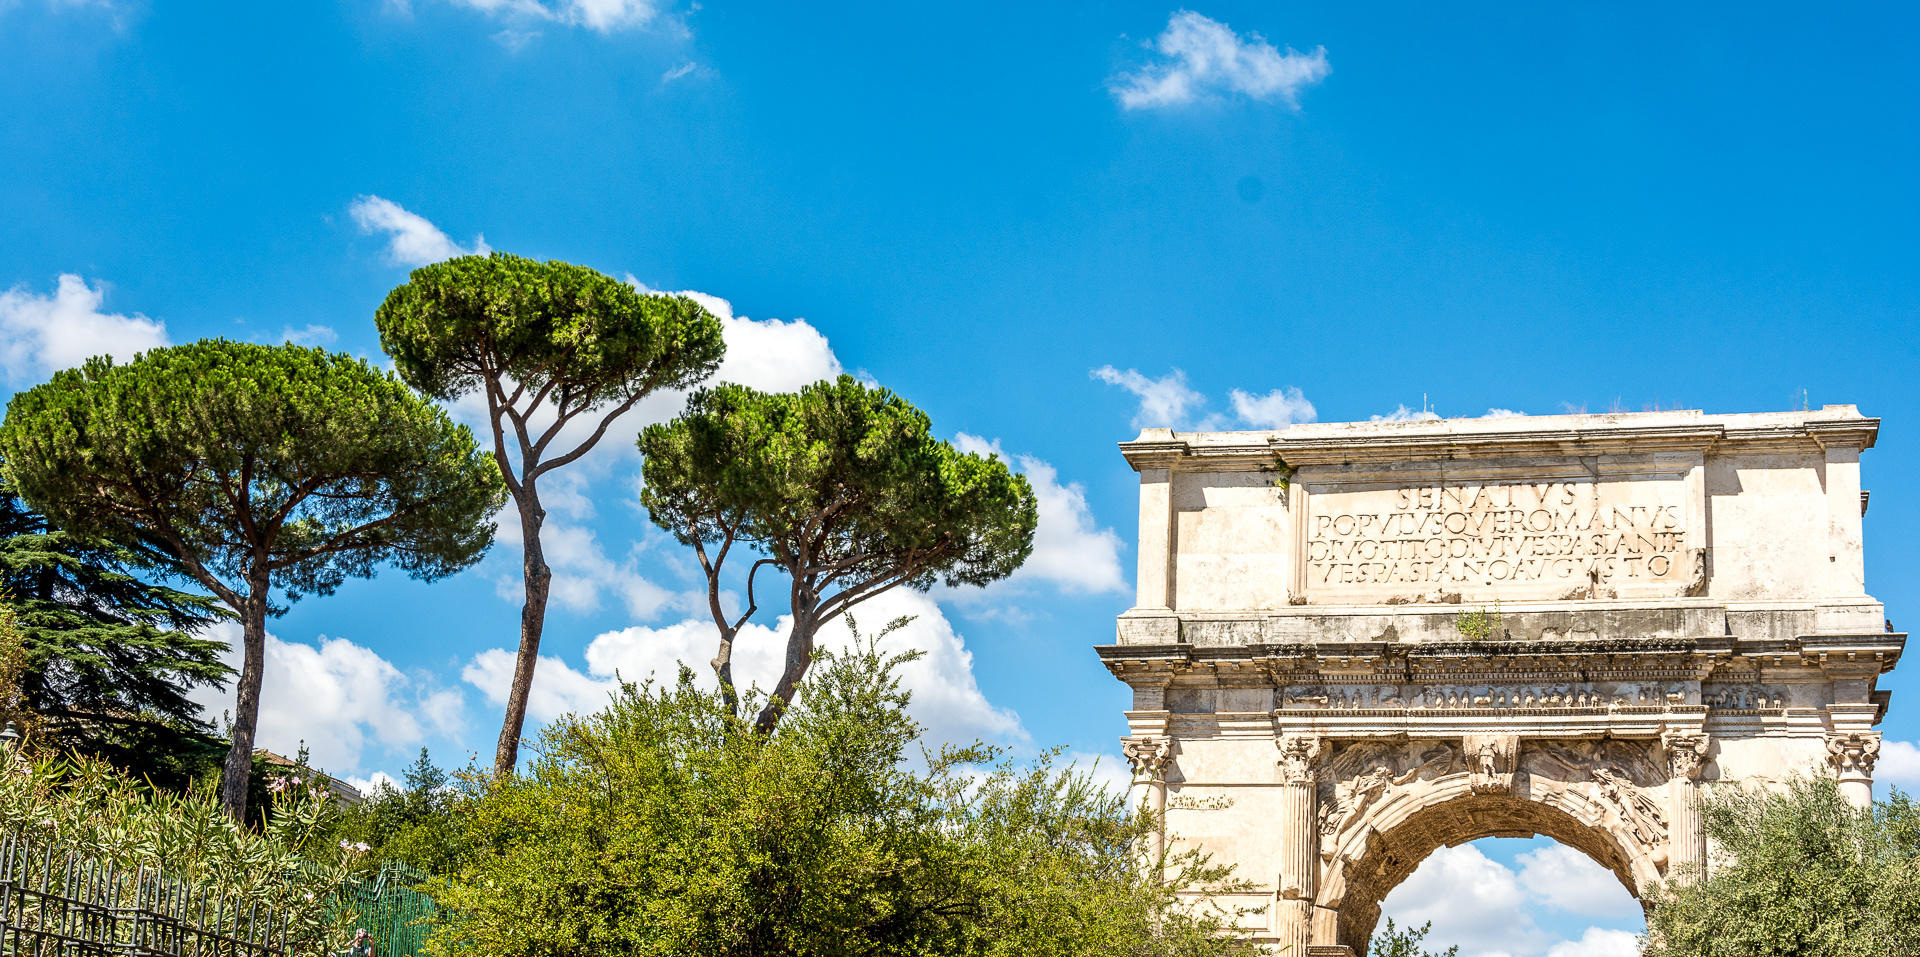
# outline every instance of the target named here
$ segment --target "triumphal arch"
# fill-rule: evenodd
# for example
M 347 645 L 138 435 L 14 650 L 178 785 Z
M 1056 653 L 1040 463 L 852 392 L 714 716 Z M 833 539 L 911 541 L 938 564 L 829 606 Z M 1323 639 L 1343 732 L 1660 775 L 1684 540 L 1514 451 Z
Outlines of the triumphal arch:
M 1104 664 L 1133 691 L 1125 749 L 1140 798 L 1163 812 L 1163 841 L 1205 849 L 1256 886 L 1217 902 L 1247 911 L 1239 923 L 1251 937 L 1300 956 L 1337 957 L 1365 951 L 1383 897 L 1436 848 L 1489 836 L 1545 835 L 1588 853 L 1642 900 L 1657 882 L 1684 880 L 1708 858 L 1695 804 L 1702 787 L 1775 785 L 1797 774 L 1835 774 L 1851 799 L 1867 802 L 1889 693 L 1875 688 L 1905 645 L 1863 583 L 1861 452 L 1873 445 L 1879 423 L 1847 405 L 1814 411 L 1724 415 L 1678 412 L 1298 425 L 1282 431 L 1187 433 L 1150 429 L 1120 449 L 1141 476 L 1138 605 L 1119 617 L 1116 643 L 1097 649 Z

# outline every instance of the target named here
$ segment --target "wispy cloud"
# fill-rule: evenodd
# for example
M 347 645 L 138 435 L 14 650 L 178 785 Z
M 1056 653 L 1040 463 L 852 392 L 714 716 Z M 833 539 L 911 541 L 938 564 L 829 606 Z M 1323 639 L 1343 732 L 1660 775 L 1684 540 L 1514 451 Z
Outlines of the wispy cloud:
M 303 328 L 297 329 L 290 326 L 284 327 L 280 337 L 282 341 L 297 345 L 311 347 L 332 345 L 339 339 L 335 330 L 328 326 L 316 324 L 309 324 Z
M 472 248 L 464 248 L 455 243 L 429 220 L 389 200 L 373 195 L 364 195 L 354 201 L 349 211 L 363 233 L 385 232 L 391 237 L 387 252 L 389 260 L 395 265 L 420 266 L 464 255 L 477 254 L 483 255 L 491 251 L 482 234 L 477 236 Z
M 1128 390 L 1140 398 L 1140 405 L 1132 420 L 1133 428 L 1169 428 L 1184 431 L 1211 431 L 1223 429 L 1236 422 L 1248 428 L 1285 429 L 1295 424 L 1315 421 L 1317 411 L 1298 387 L 1282 387 L 1262 395 L 1235 388 L 1228 391 L 1232 416 L 1216 412 L 1203 414 L 1208 398 L 1189 386 L 1184 371 L 1177 368 L 1158 378 L 1151 378 L 1133 369 L 1119 370 L 1111 365 L 1091 370 L 1091 377 Z
M 475 10 L 501 22 L 516 26 L 545 23 L 582 28 L 603 35 L 660 25 L 671 20 L 665 13 L 666 5 L 654 0 L 448 0 L 454 5 Z M 494 36 L 515 50 L 539 35 L 537 31 L 510 29 L 504 32 L 512 37 Z
M 18 386 L 44 377 L 54 370 L 78 366 L 91 356 L 110 355 L 121 361 L 130 360 L 136 353 L 170 344 L 164 323 L 139 314 L 128 315 L 104 313 L 101 309 L 109 287 L 97 279 L 91 286 L 78 274 L 62 274 L 53 293 L 40 296 L 23 283 L 0 293 L 0 365 L 9 381 Z
M 684 77 L 696 71 L 699 65 L 695 62 L 690 61 L 664 72 L 661 79 L 663 85 Z
M 1298 90 L 1323 80 L 1331 70 L 1324 46 L 1305 54 L 1277 48 L 1255 32 L 1239 36 L 1227 25 L 1190 10 L 1176 11 L 1151 47 L 1159 56 L 1139 69 L 1110 78 L 1108 86 L 1125 109 L 1177 107 L 1210 98 L 1239 95 L 1256 100 L 1278 100 L 1297 109 Z

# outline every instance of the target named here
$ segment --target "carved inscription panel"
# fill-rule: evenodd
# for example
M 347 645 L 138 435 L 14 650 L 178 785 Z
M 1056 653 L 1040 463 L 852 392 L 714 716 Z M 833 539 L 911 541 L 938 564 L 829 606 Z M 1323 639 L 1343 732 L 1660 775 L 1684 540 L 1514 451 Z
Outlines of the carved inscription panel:
M 1602 598 L 1684 593 L 1704 571 L 1704 555 L 1687 548 L 1685 483 L 1677 478 L 1658 481 L 1555 481 L 1531 483 L 1427 484 L 1357 490 L 1311 486 L 1304 517 L 1302 569 L 1305 594 L 1322 601 L 1481 601 L 1499 599 Z

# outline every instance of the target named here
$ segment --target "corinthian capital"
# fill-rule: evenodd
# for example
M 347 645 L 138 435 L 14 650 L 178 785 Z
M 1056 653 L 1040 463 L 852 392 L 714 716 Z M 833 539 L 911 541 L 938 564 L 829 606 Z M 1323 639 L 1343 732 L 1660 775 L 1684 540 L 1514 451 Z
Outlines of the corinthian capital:
M 1703 767 L 1710 742 L 1710 736 L 1702 731 L 1667 731 L 1662 736 L 1662 744 L 1669 763 L 1671 779 L 1690 780 L 1696 778 Z
M 1322 740 L 1317 734 L 1283 734 L 1275 742 L 1281 754 L 1278 764 L 1281 768 L 1283 781 L 1289 784 L 1312 783 L 1315 778 L 1313 765 L 1323 751 Z
M 1132 766 L 1134 781 L 1159 781 L 1163 775 L 1165 765 L 1171 756 L 1173 745 L 1172 738 L 1145 736 L 1123 738 L 1123 754 Z
M 1856 773 L 1871 776 L 1876 764 L 1881 742 L 1881 734 L 1877 732 L 1834 732 L 1825 736 L 1829 763 L 1837 774 Z

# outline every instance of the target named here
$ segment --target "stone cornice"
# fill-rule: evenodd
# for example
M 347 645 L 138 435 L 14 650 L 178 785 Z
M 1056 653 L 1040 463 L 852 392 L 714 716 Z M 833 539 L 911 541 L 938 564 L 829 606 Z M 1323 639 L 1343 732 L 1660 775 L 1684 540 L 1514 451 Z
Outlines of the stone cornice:
M 1180 676 L 1199 675 L 1270 681 L 1276 684 L 1306 680 L 1440 680 L 1444 679 L 1537 680 L 1544 676 L 1643 674 L 1704 679 L 1720 666 L 1744 659 L 1828 670 L 1852 666 L 1870 675 L 1892 671 L 1904 647 L 1904 632 L 1855 636 L 1805 636 L 1794 641 L 1737 639 L 1729 636 L 1574 641 L 1400 642 L 1356 641 L 1234 645 L 1136 644 L 1094 646 L 1104 665 L 1122 681 L 1164 682 Z
M 1861 416 L 1849 405 L 1814 412 L 1713 416 L 1684 412 L 1549 416 L 1425 421 L 1311 424 L 1278 431 L 1181 433 L 1166 429 L 1147 429 L 1135 440 L 1118 444 L 1123 455 L 1134 469 L 1201 467 L 1222 470 L 1271 468 L 1277 456 L 1288 466 L 1380 464 L 1502 457 L 1646 455 L 1730 450 L 1731 445 L 1752 450 L 1868 449 L 1876 440 L 1880 420 Z

